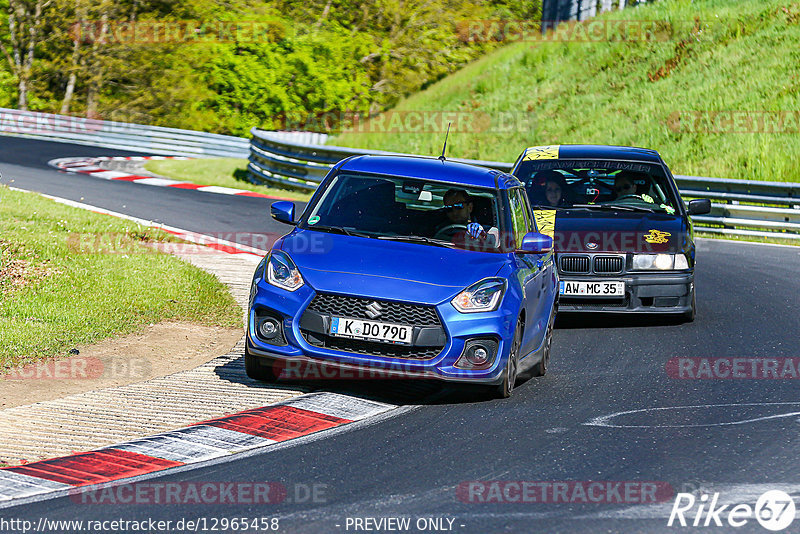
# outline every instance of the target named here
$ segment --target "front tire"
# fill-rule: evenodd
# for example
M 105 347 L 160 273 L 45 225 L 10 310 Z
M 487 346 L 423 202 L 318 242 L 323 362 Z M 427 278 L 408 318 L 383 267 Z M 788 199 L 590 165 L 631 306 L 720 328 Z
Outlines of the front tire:
M 513 391 L 517 379 L 519 364 L 519 351 L 524 327 L 522 322 L 518 320 L 515 330 L 514 338 L 512 342 L 506 367 L 503 374 L 503 382 L 497 387 L 496 394 L 497 398 L 509 398 Z
M 267 359 L 261 358 L 252 354 L 245 347 L 244 357 L 245 371 L 248 377 L 254 380 L 266 382 L 272 382 L 276 381 L 276 378 L 272 361 Z
M 555 312 L 549 320 L 545 337 L 543 344 L 541 361 L 532 367 L 532 377 L 539 377 L 543 376 L 547 373 L 551 351 L 553 327 L 555 319 Z

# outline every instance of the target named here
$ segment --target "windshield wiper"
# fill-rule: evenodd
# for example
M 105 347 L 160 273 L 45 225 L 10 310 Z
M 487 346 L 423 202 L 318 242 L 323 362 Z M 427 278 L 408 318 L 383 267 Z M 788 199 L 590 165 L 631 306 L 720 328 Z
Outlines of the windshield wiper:
M 641 206 L 637 206 L 613 204 L 577 204 L 571 207 L 573 208 L 617 210 L 630 211 L 638 211 L 642 212 L 655 213 L 655 211 L 651 208 Z
M 343 234 L 348 236 L 371 237 L 365 233 L 352 230 L 339 226 L 318 226 L 310 228 L 315 230 L 330 231 Z
M 450 248 L 458 248 L 456 245 L 448 241 L 421 236 L 405 235 L 400 235 L 398 236 L 378 236 L 377 239 L 395 241 L 402 241 L 416 243 L 424 243 Z

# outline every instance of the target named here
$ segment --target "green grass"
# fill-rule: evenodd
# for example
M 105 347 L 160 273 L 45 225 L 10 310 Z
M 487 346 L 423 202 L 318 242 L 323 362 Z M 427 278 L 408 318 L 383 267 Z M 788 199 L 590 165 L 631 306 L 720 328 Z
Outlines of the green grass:
M 154 252 L 143 243 L 171 239 L 167 234 L 125 221 L 58 204 L 34 194 L 13 191 L 0 186 L 0 371 L 43 358 L 61 356 L 77 344 L 92 343 L 111 336 L 133 332 L 144 325 L 165 320 L 181 320 L 205 325 L 230 327 L 239 325 L 242 313 L 227 289 L 217 278 L 170 255 Z
M 696 228 L 696 237 L 711 239 L 726 240 L 759 243 L 783 245 L 800 247 L 800 241 L 793 239 L 783 239 L 779 237 L 770 237 L 724 234 L 720 234 L 705 232 L 704 233 L 702 228 Z M 776 236 L 781 234 L 776 234 Z
M 453 131 L 449 136 L 449 156 L 513 162 L 524 147 L 535 145 L 585 143 L 630 145 L 658 149 L 676 174 L 777 181 L 800 181 L 800 137 L 796 121 L 792 133 L 702 133 L 675 124 L 676 113 L 687 111 L 800 111 L 800 2 L 783 0 L 664 0 L 632 9 L 603 15 L 604 19 L 666 21 L 679 30 L 657 42 L 520 42 L 503 47 L 398 104 L 397 111 L 476 111 L 496 118 L 500 112 L 515 112 L 522 118 L 510 132 Z M 408 133 L 350 133 L 332 138 L 327 144 L 422 154 L 439 155 L 444 132 Z M 693 27 L 698 16 L 700 32 Z
M 311 194 L 290 190 L 253 184 L 247 181 L 247 160 L 235 158 L 201 158 L 189 160 L 152 160 L 145 164 L 146 170 L 167 178 L 205 185 L 211 185 L 235 188 L 256 192 L 272 196 L 282 197 L 305 202 L 310 199 Z

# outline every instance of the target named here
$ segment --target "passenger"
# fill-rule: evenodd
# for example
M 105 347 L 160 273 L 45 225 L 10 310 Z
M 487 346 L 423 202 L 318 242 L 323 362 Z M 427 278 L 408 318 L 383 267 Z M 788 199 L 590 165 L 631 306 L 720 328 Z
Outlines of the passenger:
M 546 205 L 553 207 L 567 206 L 572 204 L 568 199 L 568 186 L 563 176 L 555 171 L 554 176 L 548 176 L 545 181 L 545 193 Z
M 555 170 L 546 170 L 536 173 L 526 185 L 526 191 L 532 205 L 553 207 L 568 206 L 572 204 L 569 194 L 569 188 L 563 175 Z

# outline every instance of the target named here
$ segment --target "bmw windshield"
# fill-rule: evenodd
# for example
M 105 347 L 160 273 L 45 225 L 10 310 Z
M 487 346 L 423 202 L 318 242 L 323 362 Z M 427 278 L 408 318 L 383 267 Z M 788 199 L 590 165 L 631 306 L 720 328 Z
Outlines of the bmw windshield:
M 533 160 L 522 162 L 516 174 L 525 185 L 532 206 L 554 209 L 610 209 L 675 214 L 679 207 L 671 182 L 660 165 L 640 162 L 589 160 Z
M 350 173 L 340 173 L 331 180 L 306 212 L 299 225 L 301 228 L 378 239 L 404 241 L 428 245 L 491 252 L 500 252 L 501 219 L 499 215 L 497 190 L 462 186 L 442 182 L 386 176 L 374 176 Z

